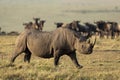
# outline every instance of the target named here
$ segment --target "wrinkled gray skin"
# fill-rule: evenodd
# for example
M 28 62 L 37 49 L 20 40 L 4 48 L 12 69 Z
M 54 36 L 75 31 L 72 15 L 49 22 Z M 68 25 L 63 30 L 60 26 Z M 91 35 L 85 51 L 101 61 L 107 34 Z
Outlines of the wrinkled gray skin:
M 16 57 L 23 53 L 24 52 L 25 54 L 24 61 L 26 61 L 30 62 L 31 54 L 33 54 L 39 57 L 44 58 L 50 58 L 54 57 L 54 65 L 57 66 L 58 64 L 59 58 L 63 55 L 68 55 L 71 59 L 77 68 L 82 68 L 81 64 L 80 66 L 79 64 L 76 57 L 76 52 L 82 53 L 85 54 L 91 54 L 93 50 L 93 48 L 95 44 L 96 40 L 95 39 L 94 43 L 90 43 L 90 41 L 86 42 L 87 41 L 80 41 L 79 37 L 75 36 L 76 34 L 77 33 L 69 29 L 65 28 L 58 28 L 52 32 L 40 32 L 39 30 L 33 29 L 26 30 L 18 36 L 17 41 L 16 39 L 16 44 L 14 53 L 11 59 L 11 63 L 13 63 L 15 61 Z M 82 38 L 81 36 L 80 38 Z

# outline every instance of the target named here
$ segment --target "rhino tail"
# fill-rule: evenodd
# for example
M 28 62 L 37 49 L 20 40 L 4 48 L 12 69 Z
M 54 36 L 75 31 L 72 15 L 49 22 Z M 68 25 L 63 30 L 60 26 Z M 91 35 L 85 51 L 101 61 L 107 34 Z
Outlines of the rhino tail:
M 25 51 L 24 62 L 28 61 L 26 62 L 30 63 L 31 56 L 31 52 L 30 51 L 27 44 L 27 38 L 26 36 L 25 43 L 25 49 L 24 53 Z
M 26 36 L 21 34 L 22 35 L 19 35 L 16 41 L 15 45 L 15 49 L 10 61 L 12 64 L 18 56 L 24 52 L 25 52 L 25 51 L 27 47 L 27 37 Z

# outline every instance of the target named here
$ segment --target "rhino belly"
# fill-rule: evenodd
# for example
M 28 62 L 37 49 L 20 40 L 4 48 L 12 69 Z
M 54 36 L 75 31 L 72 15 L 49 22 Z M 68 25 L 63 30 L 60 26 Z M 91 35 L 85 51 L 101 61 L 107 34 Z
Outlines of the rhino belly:
M 43 58 L 49 58 L 53 57 L 53 53 L 50 52 L 50 49 L 47 45 L 47 47 L 39 45 L 32 45 L 30 46 L 29 44 L 28 48 L 32 54 L 33 55 Z

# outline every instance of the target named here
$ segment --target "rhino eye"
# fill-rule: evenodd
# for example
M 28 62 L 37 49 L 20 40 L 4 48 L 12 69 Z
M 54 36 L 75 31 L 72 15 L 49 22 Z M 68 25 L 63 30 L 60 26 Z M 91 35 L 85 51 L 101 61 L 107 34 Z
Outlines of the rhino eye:
M 85 49 L 87 47 L 84 45 L 82 45 L 82 48 Z

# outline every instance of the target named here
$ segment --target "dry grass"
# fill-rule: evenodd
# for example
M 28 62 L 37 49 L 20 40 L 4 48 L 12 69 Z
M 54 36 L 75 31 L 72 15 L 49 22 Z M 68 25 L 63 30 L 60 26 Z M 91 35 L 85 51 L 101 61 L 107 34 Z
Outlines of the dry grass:
M 14 49 L 14 44 L 16 37 L 17 36 L 0 36 L 0 80 L 120 80 L 120 42 L 120 38 L 114 39 L 115 40 L 107 39 L 97 39 L 97 43 L 94 49 L 94 50 L 93 54 L 89 55 L 77 54 L 79 56 L 77 56 L 79 63 L 81 63 L 84 67 L 81 69 L 76 69 L 69 57 L 65 56 L 61 57 L 60 62 L 58 67 L 54 67 L 53 62 L 53 58 L 49 59 L 44 59 L 33 56 L 32 57 L 31 62 L 30 64 L 26 63 L 24 63 L 23 58 L 24 54 L 20 55 L 16 60 L 14 64 L 16 65 L 9 67 L 5 66 L 10 63 L 9 62 L 12 53 Z

